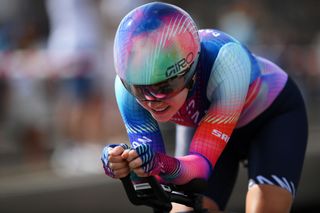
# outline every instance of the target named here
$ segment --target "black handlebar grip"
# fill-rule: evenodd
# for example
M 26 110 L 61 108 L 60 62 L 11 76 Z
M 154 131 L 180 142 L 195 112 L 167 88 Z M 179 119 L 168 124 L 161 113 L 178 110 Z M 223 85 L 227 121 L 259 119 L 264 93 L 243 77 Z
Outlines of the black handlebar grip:
M 135 189 L 131 179 L 130 174 L 129 175 L 125 177 L 120 179 L 125 190 L 128 198 L 132 204 L 137 205 L 145 205 L 149 206 L 153 208 L 165 210 L 167 212 L 171 211 L 172 206 L 171 204 L 169 195 L 164 191 L 162 187 L 156 179 L 155 177 L 151 176 L 147 177 L 147 181 L 149 184 L 153 192 L 154 196 L 152 199 L 151 197 L 147 198 L 139 197 Z
M 147 178 L 148 182 L 153 190 L 155 194 L 158 199 L 164 202 L 170 202 L 170 198 L 168 194 L 165 192 L 160 184 L 154 176 L 150 176 L 148 177 Z
M 170 211 L 172 207 L 171 202 L 175 202 L 183 204 L 188 206 L 195 207 L 194 196 L 188 197 L 190 196 L 185 196 L 167 193 L 162 187 L 156 178 L 157 177 L 151 176 L 147 177 L 146 180 L 149 184 L 152 190 L 151 196 L 147 197 L 143 196 L 139 196 L 136 190 L 129 174 L 129 175 L 125 177 L 120 179 L 125 190 L 128 198 L 132 204 L 137 205 L 146 205 L 156 209 L 160 209 L 164 210 L 168 212 Z M 203 179 L 194 179 L 186 184 L 182 185 L 171 185 L 171 189 L 175 191 L 180 191 L 189 194 L 200 193 L 204 191 L 207 187 L 207 181 Z
M 175 190 L 176 188 L 179 192 L 180 191 L 195 193 L 199 193 L 203 192 L 207 189 L 208 185 L 208 183 L 205 179 L 197 178 L 198 179 L 193 179 L 189 182 L 183 185 L 175 185 Z
M 129 174 L 125 177 L 120 179 L 125 190 L 128 198 L 132 204 L 137 205 L 142 205 L 142 201 L 141 200 L 137 195 L 132 182 Z

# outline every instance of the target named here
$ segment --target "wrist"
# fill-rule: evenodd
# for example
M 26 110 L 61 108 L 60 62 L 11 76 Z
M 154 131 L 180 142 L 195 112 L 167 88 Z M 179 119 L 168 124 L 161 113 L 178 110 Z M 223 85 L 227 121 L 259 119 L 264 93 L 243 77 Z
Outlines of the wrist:
M 181 169 L 179 160 L 173 157 L 167 155 L 163 153 L 156 153 L 155 158 L 155 163 L 156 163 L 155 167 L 155 171 L 159 173 L 156 174 L 159 175 L 167 182 L 170 182 L 180 175 L 180 171 Z

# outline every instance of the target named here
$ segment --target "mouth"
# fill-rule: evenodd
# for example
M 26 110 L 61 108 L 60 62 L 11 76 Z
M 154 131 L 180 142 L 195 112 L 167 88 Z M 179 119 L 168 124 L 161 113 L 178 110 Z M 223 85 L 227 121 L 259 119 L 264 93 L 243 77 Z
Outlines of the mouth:
M 158 108 L 154 108 L 150 109 L 152 110 L 152 112 L 159 114 L 160 113 L 164 113 L 166 111 L 168 111 L 166 110 L 170 107 L 169 106 L 165 106 L 165 107 Z

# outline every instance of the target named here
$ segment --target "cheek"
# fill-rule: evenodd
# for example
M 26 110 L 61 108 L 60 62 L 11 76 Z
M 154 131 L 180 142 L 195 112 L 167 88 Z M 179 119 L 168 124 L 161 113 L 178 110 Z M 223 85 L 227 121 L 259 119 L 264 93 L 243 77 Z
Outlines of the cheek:
M 180 109 L 180 108 L 182 104 L 181 105 L 180 101 L 174 101 L 176 102 L 168 103 L 168 104 L 171 108 L 172 110 L 176 110 Z
M 137 100 L 136 100 L 138 104 L 144 108 L 144 109 L 148 110 L 148 106 L 145 102 L 141 102 Z
M 184 90 L 176 96 L 169 100 L 168 101 L 167 103 L 173 108 L 177 110 L 181 108 L 185 101 L 188 93 L 188 90 L 186 89 Z

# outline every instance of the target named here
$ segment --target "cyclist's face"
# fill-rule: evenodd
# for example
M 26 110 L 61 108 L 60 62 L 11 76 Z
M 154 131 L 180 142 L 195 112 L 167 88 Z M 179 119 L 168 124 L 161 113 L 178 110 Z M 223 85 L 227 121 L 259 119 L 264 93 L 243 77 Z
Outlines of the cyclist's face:
M 158 101 L 142 101 L 137 99 L 137 100 L 141 106 L 142 106 L 151 113 L 151 114 L 157 121 L 161 122 L 165 122 L 170 120 L 178 111 L 182 106 L 186 99 L 188 93 L 188 89 L 186 88 L 174 96 L 170 98 L 164 100 Z

